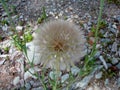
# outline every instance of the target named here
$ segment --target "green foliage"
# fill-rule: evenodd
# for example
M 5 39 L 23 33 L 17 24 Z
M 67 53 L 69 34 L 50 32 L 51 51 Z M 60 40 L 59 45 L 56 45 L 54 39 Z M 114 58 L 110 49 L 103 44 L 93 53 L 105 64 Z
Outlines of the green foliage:
M 4 19 L 0 21 L 1 24 L 3 25 L 7 24 L 8 26 L 9 24 L 8 20 Z
M 107 22 L 104 20 L 100 20 L 100 22 L 99 29 L 103 29 L 103 28 L 107 27 Z
M 103 21 L 101 24 L 101 21 L 102 13 L 104 2 L 104 0 L 101 0 L 100 3 L 100 9 L 98 19 L 97 26 L 94 28 L 92 28 L 92 32 L 94 32 L 95 36 L 95 41 L 93 45 L 92 50 L 90 54 L 86 55 L 83 68 L 82 69 L 80 73 L 80 76 L 84 76 L 88 74 L 92 71 L 93 71 L 93 70 L 95 66 L 95 57 L 94 57 L 97 51 L 96 46 L 96 45 L 98 41 L 98 35 L 99 29 L 101 25 L 104 25 Z
M 31 33 L 29 32 L 27 32 L 22 35 L 24 36 L 21 36 L 17 35 L 17 34 L 12 37 L 14 42 L 14 44 L 18 49 L 22 51 L 23 47 L 25 47 L 25 44 L 28 42 L 32 41 L 33 37 Z
M 106 70 L 104 69 L 102 70 L 104 74 L 103 77 L 103 79 L 115 77 L 113 76 L 116 76 L 116 73 L 110 69 Z
M 25 33 L 24 36 L 24 40 L 27 42 L 29 42 L 33 40 L 33 37 L 31 33 L 29 32 L 27 33 Z
M 7 54 L 9 51 L 10 47 L 4 47 L 4 50 Z
M 120 0 L 107 0 L 108 3 L 113 3 L 117 5 L 120 5 Z
M 22 38 L 21 39 L 18 35 L 14 35 L 12 38 L 15 46 L 20 50 L 22 51 L 22 50 L 25 45 L 25 43 Z
M 47 17 L 46 14 L 45 7 L 43 7 L 42 10 L 42 14 L 40 18 L 38 18 L 37 23 L 39 24 L 43 22 L 44 19 L 45 21 Z

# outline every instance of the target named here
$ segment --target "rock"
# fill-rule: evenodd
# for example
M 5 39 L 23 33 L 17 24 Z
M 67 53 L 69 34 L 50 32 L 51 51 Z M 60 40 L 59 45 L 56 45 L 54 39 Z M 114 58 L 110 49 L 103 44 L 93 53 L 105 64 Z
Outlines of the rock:
M 120 69 L 120 63 L 115 66 L 119 69 Z
M 7 16 L 7 12 L 3 12 L 2 17 L 6 17 Z
M 83 90 L 87 87 L 91 80 L 94 76 L 95 72 L 100 70 L 100 69 L 104 67 L 101 65 L 97 66 L 96 68 L 94 68 L 93 72 L 89 74 L 89 75 L 84 77 L 80 82 L 76 82 L 75 85 L 73 83 L 72 90 Z
M 112 50 L 111 48 L 112 52 L 117 52 L 117 43 L 115 41 L 112 46 Z
M 109 83 L 109 79 L 106 79 L 104 83 L 106 84 L 104 85 L 108 85 Z
M 112 64 L 117 64 L 118 63 L 118 59 L 117 58 L 113 58 L 112 60 Z
M 119 56 L 120 58 L 120 47 L 118 52 Z
M 85 90 L 94 90 L 94 88 L 93 87 L 89 87 Z
M 71 69 L 71 73 L 74 75 L 77 75 L 80 71 L 80 69 L 79 68 L 75 66 L 76 67 L 72 67 Z
M 99 51 L 97 51 L 95 55 L 95 58 L 98 58 L 100 56 L 101 52 Z
M 116 34 L 117 30 L 114 28 L 110 28 L 110 31 L 114 34 Z
M 110 37 L 108 36 L 109 34 L 109 32 L 107 32 L 102 36 L 106 37 Z
M 32 88 L 32 90 L 44 90 L 44 88 L 42 87 L 38 87 L 36 88 Z
M 18 76 L 16 77 L 15 77 L 13 81 L 13 85 L 15 86 L 19 83 L 20 79 L 20 77 Z
M 3 60 L 0 60 L 0 65 L 2 65 L 5 61 L 5 59 L 1 59 Z
M 8 30 L 8 26 L 5 24 L 2 28 L 2 30 L 6 32 Z
M 117 81 L 118 88 L 120 88 L 120 76 Z
M 37 87 L 41 86 L 41 82 L 40 81 L 36 81 L 36 82 L 30 84 L 34 87 Z
M 24 77 L 25 80 L 30 77 L 34 78 L 34 79 L 38 78 L 34 75 L 33 75 L 35 72 L 36 71 L 32 68 L 29 69 L 29 70 L 25 72 Z
M 108 38 L 104 38 L 106 39 L 101 39 L 102 44 L 103 43 L 108 43 L 112 41 Z
M 102 46 L 99 44 L 97 44 L 96 47 L 98 49 Z
M 96 74 L 95 77 L 96 79 L 100 79 L 102 76 L 103 72 L 100 72 Z
M 62 73 L 63 72 L 58 72 L 52 71 L 49 73 L 49 77 L 53 80 L 56 80 L 56 78 L 61 77 Z
M 61 83 L 65 82 L 69 77 L 69 74 L 66 74 L 62 76 L 61 79 Z
M 107 63 L 108 68 L 112 66 L 112 64 L 111 63 Z
M 78 83 L 77 82 L 75 89 L 80 88 L 85 89 L 88 85 L 90 81 L 93 77 L 95 75 L 89 75 L 85 77 Z
M 116 18 L 120 24 L 120 16 L 116 17 Z
M 86 30 L 88 30 L 88 26 L 85 22 L 83 25 Z
M 18 18 L 23 19 L 23 15 L 22 15 Z
M 22 31 L 23 29 L 23 27 L 21 26 L 16 26 L 16 30 L 18 31 Z
M 30 83 L 26 83 L 25 86 L 26 89 L 24 90 L 30 90 L 31 88 L 31 87 Z
M 25 83 L 24 85 L 24 79 L 21 79 L 20 82 L 21 87 L 24 87 Z
M 108 67 L 105 60 L 104 60 L 103 56 L 100 56 L 99 58 L 103 64 L 106 70 L 107 68 L 108 70 Z
M 32 80 L 28 82 L 33 86 L 34 83 L 36 83 Z
M 114 24 L 111 26 L 116 29 L 117 29 L 117 26 Z
M 101 88 L 96 85 L 92 86 L 91 86 L 85 90 L 101 90 L 101 89 Z M 104 90 L 106 89 L 102 89 L 103 90 Z

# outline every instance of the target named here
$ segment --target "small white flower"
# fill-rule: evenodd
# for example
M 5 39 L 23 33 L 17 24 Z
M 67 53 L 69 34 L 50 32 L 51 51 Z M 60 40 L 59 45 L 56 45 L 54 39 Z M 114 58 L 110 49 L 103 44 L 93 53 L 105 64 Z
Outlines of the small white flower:
M 38 27 L 38 28 L 34 35 L 34 39 L 32 43 L 33 43 L 32 45 L 31 52 L 29 49 L 28 54 L 28 56 L 31 62 L 33 60 L 33 63 L 36 64 L 40 64 L 40 63 L 47 67 L 50 67 L 55 69 L 58 68 L 62 70 L 66 70 L 65 69 L 69 70 L 73 63 L 77 62 L 85 55 L 84 48 L 85 50 L 85 45 L 84 45 L 86 40 L 85 39 L 83 35 L 83 32 L 75 25 L 66 21 L 62 20 L 54 20 L 56 21 L 51 21 L 44 24 Z M 34 61 L 32 58 L 34 57 Z

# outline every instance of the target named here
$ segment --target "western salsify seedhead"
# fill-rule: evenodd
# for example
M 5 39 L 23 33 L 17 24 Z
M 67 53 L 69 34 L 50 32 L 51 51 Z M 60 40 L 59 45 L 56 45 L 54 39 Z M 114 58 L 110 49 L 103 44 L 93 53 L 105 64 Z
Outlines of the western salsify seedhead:
M 72 23 L 66 22 L 68 21 L 60 20 L 56 20 L 54 21 L 50 21 L 46 23 L 39 26 L 34 34 L 34 38 L 33 42 L 34 48 L 30 49 L 32 50 L 28 52 L 28 53 L 29 60 L 33 60 L 33 63 L 36 64 L 42 64 L 46 67 L 48 67 L 56 69 L 65 70 L 65 69 L 69 70 L 72 65 L 74 65 L 74 63 L 80 61 L 80 60 L 85 54 L 84 50 L 85 48 L 85 41 L 86 41 L 83 34 L 83 30 L 82 32 L 77 26 Z M 31 56 L 29 53 L 31 52 L 35 55 Z

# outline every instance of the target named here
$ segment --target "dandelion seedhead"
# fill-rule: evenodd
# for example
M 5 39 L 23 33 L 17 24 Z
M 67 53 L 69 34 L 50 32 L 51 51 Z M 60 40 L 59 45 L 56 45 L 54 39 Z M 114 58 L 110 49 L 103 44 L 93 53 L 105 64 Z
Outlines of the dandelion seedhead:
M 81 57 L 83 57 L 85 55 L 84 48 L 85 50 L 85 46 L 84 44 L 86 40 L 85 39 L 83 35 L 83 32 L 75 25 L 66 21 L 62 20 L 54 20 L 56 21 L 51 21 L 40 26 L 38 28 L 34 36 L 33 44 L 35 48 L 34 49 L 35 55 L 34 53 L 34 58 L 33 62 L 35 63 L 37 62 L 43 64 L 45 66 L 50 67 L 55 69 L 59 68 L 61 70 L 65 70 L 65 69 L 69 70 L 70 68 L 70 66 L 74 65 L 74 63 L 79 61 Z

